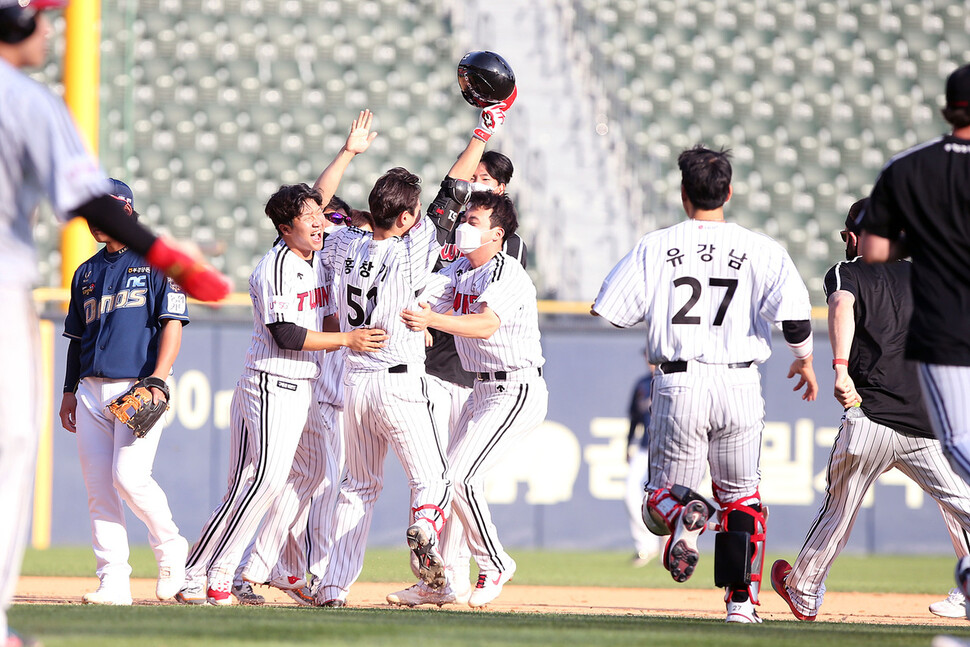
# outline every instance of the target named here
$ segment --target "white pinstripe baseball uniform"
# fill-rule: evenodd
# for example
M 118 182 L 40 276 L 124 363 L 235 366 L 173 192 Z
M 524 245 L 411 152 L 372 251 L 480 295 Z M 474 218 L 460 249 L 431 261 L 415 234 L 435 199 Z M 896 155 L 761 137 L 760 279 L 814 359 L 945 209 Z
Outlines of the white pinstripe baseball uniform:
M 474 269 L 464 256 L 437 273 L 430 291 L 436 296 L 432 308 L 438 312 L 453 311 L 457 315 L 481 312 L 486 306 L 499 317 L 500 325 L 486 340 L 455 335 L 455 344 L 464 369 L 478 375 L 471 396 L 467 399 L 449 446 L 449 476 L 454 486 L 453 512 L 466 532 L 451 532 L 452 524 L 446 526 L 442 555 L 449 568 L 466 540 L 479 567 L 479 582 L 507 580 L 515 570 L 515 562 L 503 548 L 484 496 L 484 482 L 489 471 L 501 462 L 524 436 L 544 420 L 548 405 L 548 390 L 541 374 L 543 363 L 535 288 L 525 269 L 512 257 L 500 251 L 486 263 Z M 467 571 L 454 576 L 467 578 Z
M 243 373 L 236 385 L 231 406 L 230 431 L 231 437 L 229 481 L 225 495 L 204 526 L 187 562 L 187 585 L 197 585 L 208 576 L 209 588 L 228 593 L 235 570 L 267 510 L 285 487 L 296 449 L 310 409 L 312 385 L 319 372 L 316 353 L 280 349 L 267 326 L 273 322 L 288 322 L 310 330 L 321 331 L 324 317 L 332 312 L 330 277 L 326 267 L 316 255 L 309 261 L 302 260 L 281 240 L 262 258 L 250 277 L 250 295 L 254 309 L 254 330 Z
M 374 353 L 346 352 L 344 413 L 347 475 L 341 488 L 336 515 L 335 540 L 327 570 L 317 594 L 318 601 L 344 599 L 360 572 L 373 506 L 383 486 L 383 463 L 388 445 L 393 448 L 411 483 L 416 520 L 426 519 L 440 532 L 451 497 L 444 451 L 437 434 L 424 367 L 424 333 L 410 331 L 401 321 L 400 311 L 416 304 L 416 295 L 424 289 L 440 250 L 433 223 L 422 217 L 405 235 L 375 241 L 372 233 L 348 226 L 326 238 L 323 255 L 334 269 L 334 289 L 342 331 L 363 327 L 378 327 L 389 333 L 386 347 Z
M 867 264 L 860 258 L 837 264 L 826 274 L 824 286 L 829 302 L 831 323 L 838 307 L 855 321 L 851 333 L 842 331 L 834 323 L 833 350 L 842 334 L 852 345 L 847 361 L 849 375 L 861 400 L 861 406 L 847 408 L 828 461 L 826 495 L 785 584 L 792 603 L 802 615 L 815 616 L 824 599 L 824 580 L 847 541 L 863 498 L 881 474 L 894 467 L 906 474 L 939 504 L 958 559 L 970 552 L 964 528 L 970 529 L 970 486 L 954 473 L 945 456 L 940 441 L 934 438 L 920 391 L 915 363 L 903 361 L 905 332 L 913 307 L 910 289 L 911 263 Z M 841 304 L 834 296 L 852 298 Z
M 0 300 L 5 304 L 4 329 L 0 336 L 0 354 L 6 366 L 18 369 L 0 372 L 0 492 L 0 588 L 0 639 L 7 639 L 6 611 L 16 586 L 27 533 L 39 424 L 37 404 L 42 387 L 37 363 L 40 356 L 37 313 L 30 290 L 37 278 L 33 232 L 35 207 L 46 195 L 59 219 L 64 220 L 73 209 L 112 190 L 107 177 L 87 151 L 63 102 L 48 90 L 0 58 Z
M 756 493 L 761 478 L 758 465 L 764 408 L 757 366 L 770 356 L 771 326 L 787 320 L 810 320 L 811 309 L 807 290 L 787 252 L 776 241 L 732 223 L 689 220 L 645 235 L 607 276 L 592 309 L 616 326 L 629 327 L 646 320 L 648 362 L 662 366 L 656 377 L 650 429 L 650 489 L 680 484 L 694 489 L 701 483 L 708 462 L 719 501 L 728 503 Z

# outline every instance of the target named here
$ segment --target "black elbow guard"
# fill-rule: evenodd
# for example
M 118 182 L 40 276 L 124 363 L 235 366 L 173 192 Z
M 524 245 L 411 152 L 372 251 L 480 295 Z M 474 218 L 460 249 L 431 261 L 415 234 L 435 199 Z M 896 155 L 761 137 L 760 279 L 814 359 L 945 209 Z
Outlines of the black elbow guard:
M 449 177 L 446 177 L 442 182 L 438 193 L 435 198 L 430 204 L 427 211 L 427 215 L 435 220 L 439 228 L 450 231 L 455 227 L 459 214 L 471 195 L 472 191 L 470 182 Z

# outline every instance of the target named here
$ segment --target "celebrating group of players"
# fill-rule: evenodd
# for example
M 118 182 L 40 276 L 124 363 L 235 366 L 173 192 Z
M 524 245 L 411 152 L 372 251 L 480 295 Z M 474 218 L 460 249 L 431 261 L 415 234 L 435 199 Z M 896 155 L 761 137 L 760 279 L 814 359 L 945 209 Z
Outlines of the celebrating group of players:
M 231 403 L 231 461 L 226 492 L 190 550 L 150 473 L 161 426 L 136 439 L 102 408 L 140 377 L 167 378 L 188 320 L 185 296 L 219 301 L 229 288 L 218 272 L 138 225 L 130 189 L 105 177 L 83 146 L 62 103 L 18 70 L 43 63 L 49 26 L 42 12 L 64 0 L 0 0 L 0 223 L 4 229 L 0 296 L 14 310 L 13 329 L 0 336 L 0 354 L 24 370 L 4 372 L 0 425 L 0 517 L 10 521 L 0 535 L 0 604 L 8 607 L 23 549 L 37 424 L 36 327 L 29 289 L 33 279 L 30 213 L 45 194 L 59 216 L 82 215 L 106 247 L 77 270 L 64 334 L 71 338 L 61 415 L 64 427 L 78 434 L 101 586 L 83 599 L 90 604 L 131 604 L 122 499 L 146 522 L 159 565 L 158 597 L 193 604 L 262 603 L 252 583 L 281 587 L 302 604 L 341 607 L 357 578 L 389 445 L 403 464 L 411 491 L 410 523 L 404 531 L 417 584 L 386 596 L 391 604 L 489 604 L 515 574 L 516 563 L 504 550 L 482 494 L 485 475 L 547 412 L 535 288 L 526 273 L 515 208 L 504 191 L 513 171 L 507 157 L 483 150 L 515 99 L 514 77 L 498 55 L 474 51 L 458 67 L 464 97 L 482 110 L 478 126 L 424 214 L 417 176 L 395 167 L 375 181 L 366 212 L 350 209 L 334 196 L 347 166 L 377 137 L 366 109 L 353 122 L 344 147 L 313 184 L 281 186 L 264 208 L 280 236 L 249 277 L 254 319 L 252 341 Z M 647 359 L 656 364 L 643 521 L 657 535 L 670 535 L 662 559 L 676 581 L 689 579 L 698 561 L 697 536 L 715 529 L 715 584 L 724 588 L 728 622 L 757 622 L 768 514 L 759 494 L 759 456 L 764 413 L 758 366 L 768 358 L 772 326 L 779 326 L 794 357 L 789 373 L 805 401 L 817 398 L 808 293 L 786 251 L 777 242 L 724 220 L 724 206 L 732 196 L 729 154 L 697 146 L 679 155 L 686 222 L 645 235 L 605 280 L 591 311 L 619 327 L 647 323 Z M 831 472 L 827 501 L 794 568 L 780 560 L 771 570 L 771 583 L 799 619 L 813 619 L 821 603 L 826 572 L 845 540 L 863 491 L 886 465 L 899 464 L 940 502 L 955 537 L 970 527 L 970 427 L 967 322 L 970 187 L 970 65 L 948 77 L 944 113 L 954 132 L 894 158 L 878 178 L 871 199 L 843 231 L 848 251 L 878 263 L 912 253 L 912 321 L 906 321 L 906 294 L 881 289 L 898 281 L 896 268 L 868 273 L 853 259 L 827 276 L 837 398 L 847 408 L 831 464 L 863 452 L 873 459 L 866 470 Z M 884 386 L 913 401 L 914 366 L 902 358 L 915 361 L 935 440 L 926 438 L 927 423 L 878 397 Z M 845 310 L 848 299 L 885 311 L 884 319 Z M 714 484 L 714 502 L 695 492 L 708 467 Z M 8 647 L 22 644 L 0 613 L 0 636 Z M 965 545 L 957 577 L 966 595 L 970 568 Z M 903 381 L 883 382 L 886 367 L 910 372 Z M 474 588 L 468 579 L 471 556 L 480 569 Z M 894 335 L 879 327 L 894 314 Z M 905 350 L 897 341 L 904 326 L 909 328 Z M 874 347 L 891 359 L 872 358 Z

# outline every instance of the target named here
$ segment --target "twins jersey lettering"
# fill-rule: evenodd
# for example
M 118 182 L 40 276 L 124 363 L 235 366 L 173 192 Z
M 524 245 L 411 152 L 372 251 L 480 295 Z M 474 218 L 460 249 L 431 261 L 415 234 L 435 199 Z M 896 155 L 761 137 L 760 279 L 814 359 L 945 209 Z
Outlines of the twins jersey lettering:
M 250 277 L 250 294 L 254 310 L 254 330 L 251 345 L 247 353 L 245 365 L 248 369 L 294 379 L 312 379 L 318 376 L 319 366 L 313 353 L 282 349 L 278 345 L 266 325 L 279 322 L 289 322 L 312 331 L 323 331 L 323 318 L 335 311 L 330 292 L 330 272 L 315 254 L 309 262 L 301 259 L 281 240 L 259 262 Z
M 432 308 L 439 313 L 453 310 L 457 315 L 481 312 L 486 305 L 500 318 L 501 324 L 489 339 L 477 339 L 455 336 L 455 344 L 464 369 L 471 372 L 513 371 L 542 366 L 544 362 L 541 349 L 535 286 L 519 261 L 500 251 L 488 263 L 473 269 L 467 258 L 462 257 L 435 275 L 429 284 L 428 293 L 437 297 L 432 301 Z
M 37 280 L 36 263 L 33 239 L 34 210 L 44 196 L 48 197 L 57 216 L 66 221 L 70 211 L 99 196 L 110 193 L 111 186 L 96 160 L 91 157 L 80 138 L 70 115 L 62 100 L 5 61 L 0 59 L 0 233 L 0 283 L 29 287 Z
M 150 268 L 145 259 L 126 248 L 110 254 L 105 247 L 82 264 L 75 272 L 72 282 L 70 308 L 65 320 L 64 336 L 80 342 L 81 378 L 92 377 L 115 379 L 139 378 L 149 375 L 155 370 L 158 347 L 158 333 L 164 320 L 173 319 L 188 324 L 186 297 L 179 287 L 161 272 Z
M 629 327 L 645 319 L 648 328 L 647 349 L 650 363 L 694 360 L 708 364 L 727 364 L 750 361 L 762 364 L 770 355 L 771 325 L 782 321 L 810 319 L 811 309 L 808 292 L 788 254 L 783 247 L 769 237 L 747 230 L 733 223 L 688 220 L 644 236 L 607 276 L 594 305 L 594 311 L 617 326 Z
M 425 363 L 424 333 L 410 331 L 401 321 L 400 311 L 416 306 L 416 296 L 424 289 L 440 250 L 435 234 L 435 226 L 422 218 L 406 235 L 374 241 L 373 234 L 354 227 L 345 227 L 327 237 L 321 256 L 334 273 L 334 287 L 341 330 L 345 332 L 361 327 L 380 328 L 388 333 L 387 346 L 374 353 L 359 352 L 348 349 L 346 359 L 347 371 L 375 371 L 402 364 L 414 365 Z

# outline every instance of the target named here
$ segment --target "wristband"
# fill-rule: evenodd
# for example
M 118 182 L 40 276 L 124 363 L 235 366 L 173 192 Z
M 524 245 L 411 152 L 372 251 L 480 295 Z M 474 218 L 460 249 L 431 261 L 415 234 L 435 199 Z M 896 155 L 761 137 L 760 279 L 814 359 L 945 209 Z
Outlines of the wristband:
M 848 360 L 846 359 L 833 359 L 832 362 L 832 366 L 834 370 L 838 365 L 848 367 Z

